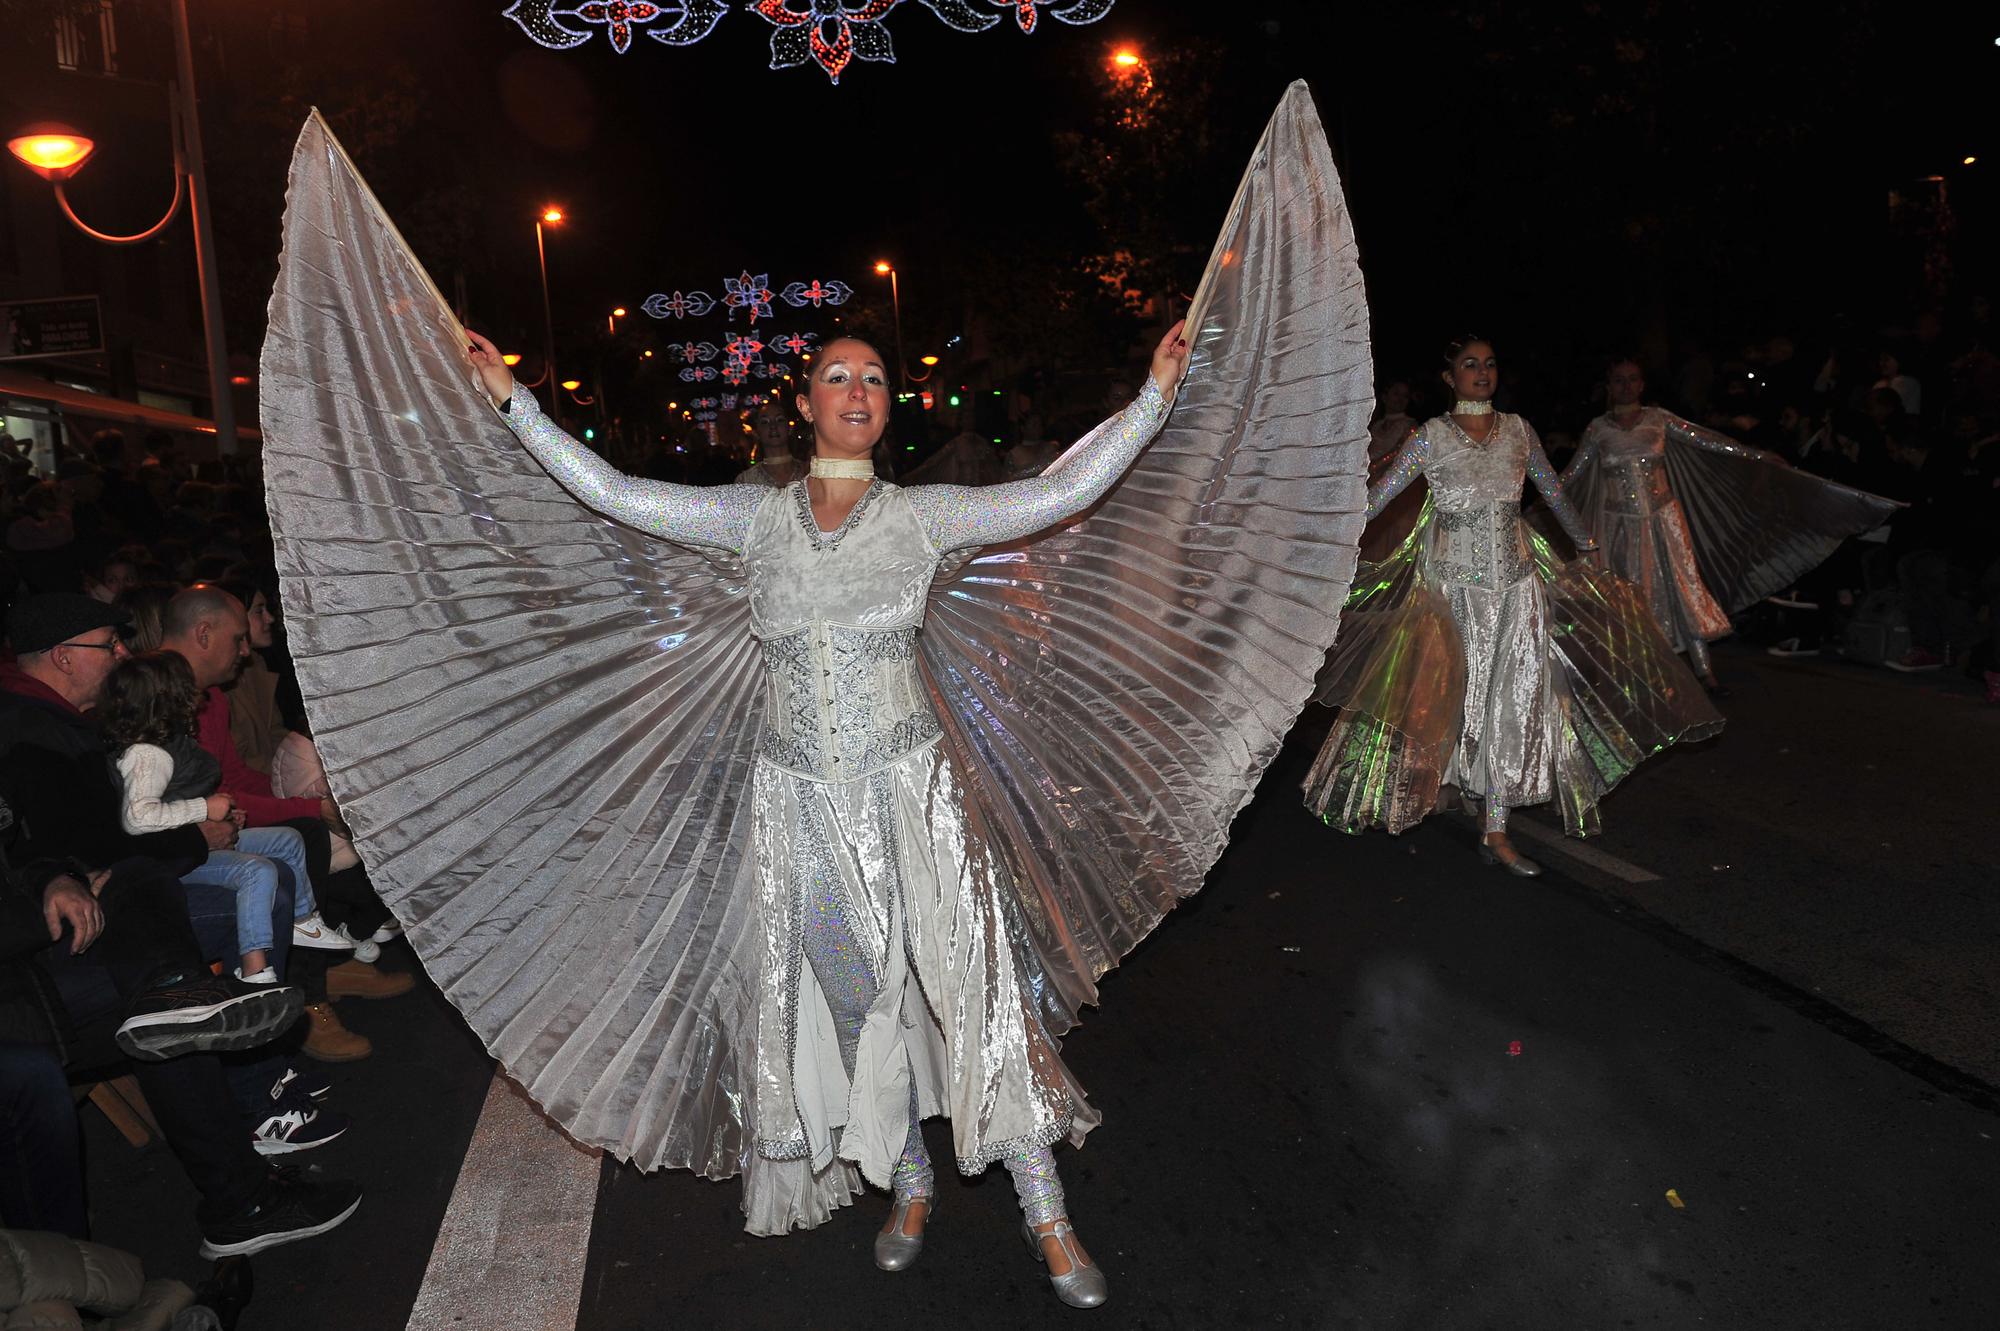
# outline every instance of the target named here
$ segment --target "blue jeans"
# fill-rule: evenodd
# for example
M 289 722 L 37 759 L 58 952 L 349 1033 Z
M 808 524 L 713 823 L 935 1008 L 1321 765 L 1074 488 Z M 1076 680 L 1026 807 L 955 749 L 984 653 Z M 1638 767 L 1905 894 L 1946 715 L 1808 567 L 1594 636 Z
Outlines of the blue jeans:
M 239 836 L 237 849 L 211 851 L 206 863 L 182 877 L 186 885 L 224 888 L 234 894 L 237 953 L 274 949 L 279 933 L 289 941 L 291 920 L 309 915 L 316 909 L 306 865 L 304 842 L 297 831 L 284 827 L 245 829 Z M 273 909 L 287 877 L 292 887 L 292 912 L 278 917 Z

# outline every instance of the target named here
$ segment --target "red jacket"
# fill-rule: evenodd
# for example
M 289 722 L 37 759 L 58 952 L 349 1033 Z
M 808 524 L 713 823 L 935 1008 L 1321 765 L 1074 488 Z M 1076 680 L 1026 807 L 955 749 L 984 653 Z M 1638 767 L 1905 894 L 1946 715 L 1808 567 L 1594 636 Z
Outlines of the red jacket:
M 237 808 L 245 814 L 247 827 L 271 826 L 302 818 L 320 818 L 322 805 L 317 798 L 285 799 L 274 797 L 269 776 L 250 767 L 241 757 L 230 731 L 230 705 L 226 693 L 218 686 L 208 689 L 198 716 L 197 740 L 202 748 L 219 760 L 223 771 L 219 790 L 233 797 Z

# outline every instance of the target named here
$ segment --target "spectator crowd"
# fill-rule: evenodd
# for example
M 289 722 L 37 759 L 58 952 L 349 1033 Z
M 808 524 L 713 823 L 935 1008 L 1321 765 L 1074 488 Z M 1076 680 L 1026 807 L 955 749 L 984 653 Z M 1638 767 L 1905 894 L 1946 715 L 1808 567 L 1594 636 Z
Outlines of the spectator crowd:
M 254 457 L 192 469 L 163 434 L 136 451 L 118 431 L 103 431 L 82 447 L 59 452 L 54 476 L 36 477 L 22 452 L 1 441 L 0 574 L 7 641 L 0 658 L 0 1232 L 70 1245 L 88 1239 L 88 1214 L 120 1199 L 86 1197 L 76 1102 L 94 1086 L 127 1075 L 193 1187 L 202 1256 L 219 1259 L 212 1308 L 230 1305 L 228 1272 L 251 1254 L 325 1233 L 351 1217 L 362 1199 L 357 1184 L 293 1161 L 340 1138 L 349 1127 L 319 1066 L 368 1059 L 372 1043 L 341 1021 L 340 1002 L 395 999 L 413 989 L 415 976 L 382 960 L 402 931 L 372 889 L 326 781 L 282 643 L 270 539 Z M 0 1248 L 19 1270 L 110 1269 L 88 1250 Z M 187 1303 L 155 1287 L 144 1298 Z

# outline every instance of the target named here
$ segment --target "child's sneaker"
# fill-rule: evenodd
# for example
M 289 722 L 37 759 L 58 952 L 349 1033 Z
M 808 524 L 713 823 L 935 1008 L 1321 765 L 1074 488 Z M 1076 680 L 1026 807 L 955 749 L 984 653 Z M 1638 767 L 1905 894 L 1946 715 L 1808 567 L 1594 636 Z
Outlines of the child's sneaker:
M 275 971 L 271 966 L 266 966 L 247 975 L 239 968 L 234 969 L 234 975 L 237 980 L 248 985 L 275 985 L 279 982 Z

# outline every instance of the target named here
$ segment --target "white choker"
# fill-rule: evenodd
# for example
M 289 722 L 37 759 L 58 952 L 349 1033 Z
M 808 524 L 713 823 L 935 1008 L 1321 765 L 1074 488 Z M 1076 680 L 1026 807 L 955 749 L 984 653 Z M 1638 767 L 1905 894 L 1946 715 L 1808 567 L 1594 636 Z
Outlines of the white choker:
M 1466 416 L 1479 416 L 1493 414 L 1494 408 L 1491 400 L 1477 401 L 1459 399 L 1453 405 L 1452 414 Z
M 876 473 L 872 460 L 866 459 L 851 460 L 822 458 L 815 455 L 810 464 L 810 476 L 821 479 L 873 479 Z

